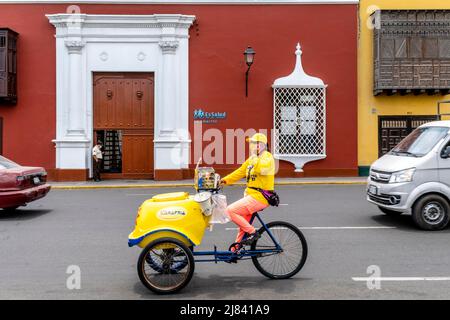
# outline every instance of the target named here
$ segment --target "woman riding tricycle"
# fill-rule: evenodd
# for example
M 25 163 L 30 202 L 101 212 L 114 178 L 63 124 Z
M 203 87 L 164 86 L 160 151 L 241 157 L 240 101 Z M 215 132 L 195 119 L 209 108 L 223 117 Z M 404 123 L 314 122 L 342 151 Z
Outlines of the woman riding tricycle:
M 137 245 L 143 249 L 139 257 L 137 267 L 140 280 L 148 288 L 157 293 L 172 293 L 180 290 L 188 284 L 192 277 L 195 263 L 202 262 L 220 262 L 235 263 L 241 260 L 251 259 L 255 266 L 264 276 L 274 279 L 283 279 L 291 277 L 300 271 L 306 261 L 307 253 L 307 243 L 301 231 L 290 223 L 280 221 L 276 221 L 265 224 L 258 213 L 270 205 L 278 206 L 278 197 L 274 190 L 274 177 L 275 169 L 274 160 L 267 147 L 267 139 L 265 135 L 258 133 L 250 137 L 250 157 L 236 170 L 222 179 L 210 168 L 196 168 L 195 181 L 197 195 L 190 195 L 185 192 L 177 192 L 158 195 L 144 202 L 139 208 L 134 231 L 129 236 L 129 246 Z M 213 251 L 195 251 L 194 247 L 200 245 L 205 231 L 212 223 L 219 221 L 225 222 L 224 216 L 230 219 L 240 227 L 235 242 L 225 251 L 218 251 L 215 245 Z M 248 183 L 243 198 L 224 208 L 224 196 L 220 192 L 222 185 L 230 185 L 245 177 Z M 256 218 L 262 226 L 257 231 L 252 224 Z

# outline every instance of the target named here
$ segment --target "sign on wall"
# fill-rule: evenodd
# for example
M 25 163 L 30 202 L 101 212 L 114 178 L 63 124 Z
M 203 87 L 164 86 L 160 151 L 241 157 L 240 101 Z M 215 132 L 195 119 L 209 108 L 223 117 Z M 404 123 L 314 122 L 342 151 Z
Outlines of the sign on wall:
M 201 123 L 216 123 L 219 121 L 217 120 L 222 120 L 226 118 L 227 113 L 225 112 L 208 112 L 201 109 L 195 109 L 193 114 L 194 120 L 201 121 L 203 122 Z

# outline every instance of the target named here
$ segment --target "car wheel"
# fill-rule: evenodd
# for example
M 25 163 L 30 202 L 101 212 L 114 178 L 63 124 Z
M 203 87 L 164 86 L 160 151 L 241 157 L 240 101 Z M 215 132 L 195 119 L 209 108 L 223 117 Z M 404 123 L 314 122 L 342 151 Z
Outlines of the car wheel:
M 437 195 L 427 195 L 417 201 L 413 208 L 412 213 L 412 217 L 415 224 L 420 228 L 426 230 L 442 230 L 448 225 L 449 221 L 450 206 L 446 199 L 441 196 Z
M 401 212 L 392 210 L 379 206 L 378 207 L 382 212 L 388 216 L 399 216 L 403 213 Z
M 10 213 L 15 212 L 15 210 L 20 206 L 13 206 L 15 207 L 11 207 L 3 208 L 3 211 Z

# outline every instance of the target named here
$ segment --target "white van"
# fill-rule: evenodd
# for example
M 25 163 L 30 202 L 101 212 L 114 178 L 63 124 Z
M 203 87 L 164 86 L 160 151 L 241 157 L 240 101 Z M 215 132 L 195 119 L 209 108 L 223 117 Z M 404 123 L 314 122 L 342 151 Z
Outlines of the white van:
M 405 138 L 394 148 L 390 152 L 374 162 L 371 167 L 367 187 L 367 200 L 378 206 L 381 211 L 388 215 L 399 215 L 406 212 L 412 214 L 412 219 L 419 228 L 426 230 L 440 230 L 446 227 L 450 220 L 450 121 L 434 121 L 420 126 Z

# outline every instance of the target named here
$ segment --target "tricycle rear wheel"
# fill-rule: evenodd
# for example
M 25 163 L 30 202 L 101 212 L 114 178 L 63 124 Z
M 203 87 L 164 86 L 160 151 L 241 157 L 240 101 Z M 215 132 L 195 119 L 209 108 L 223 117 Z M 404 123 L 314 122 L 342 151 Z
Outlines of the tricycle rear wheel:
M 162 238 L 153 241 L 147 245 L 141 253 L 138 260 L 137 269 L 140 280 L 147 288 L 156 293 L 161 294 L 168 294 L 177 292 L 186 286 L 190 281 L 194 272 L 194 258 L 190 249 L 183 243 L 177 239 L 169 238 Z M 174 272 L 174 266 L 178 266 L 176 272 Z M 182 269 L 179 265 L 183 265 Z M 150 265 L 149 261 L 153 262 Z
M 255 256 L 252 256 L 252 260 L 257 270 L 266 277 L 273 279 L 286 279 L 292 277 L 300 271 L 306 261 L 308 249 L 306 240 L 301 231 L 295 226 L 289 223 L 280 221 L 267 223 L 267 227 L 283 251 L 278 253 L 274 242 L 264 227 L 259 229 L 260 238 L 251 244 L 251 250 L 268 250 L 268 253 L 261 253 Z

